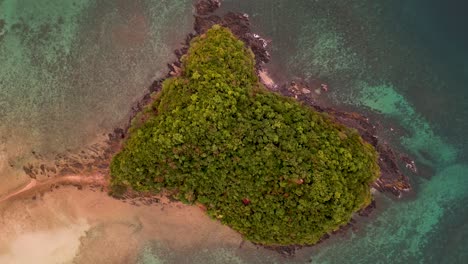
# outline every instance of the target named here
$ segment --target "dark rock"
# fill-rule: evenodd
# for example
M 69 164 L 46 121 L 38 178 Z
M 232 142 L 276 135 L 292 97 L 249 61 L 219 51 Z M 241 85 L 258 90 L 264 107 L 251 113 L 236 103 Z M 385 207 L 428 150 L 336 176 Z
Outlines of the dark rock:
M 195 5 L 195 10 L 198 15 L 203 15 L 201 16 L 207 15 L 214 12 L 215 11 L 221 6 L 221 4 L 220 0 L 198 0 L 196 4 Z
M 367 207 L 362 209 L 359 211 L 358 210 L 358 215 L 365 217 L 368 217 L 371 213 L 376 207 L 376 203 L 375 200 L 372 200 L 372 202 Z
M 303 247 L 301 246 L 296 245 L 293 245 L 289 246 L 263 246 L 264 248 L 275 251 L 276 252 L 282 256 L 285 257 L 294 257 L 297 251 Z
M 119 140 L 124 138 L 125 136 L 125 131 L 121 128 L 115 128 L 113 132 L 108 134 L 109 141 L 113 142 L 114 141 L 119 141 Z
M 75 163 L 71 163 L 70 166 L 74 168 L 79 170 L 83 170 L 84 168 L 83 164 L 82 164 L 78 162 L 73 162 Z
M 23 169 L 24 171 L 30 178 L 35 179 L 37 178 L 35 173 L 33 171 L 33 166 L 31 165 L 27 165 L 29 166 L 23 166 Z
M 63 176 L 75 174 L 76 173 L 75 170 L 72 169 L 67 167 L 68 168 L 64 168 L 60 170 L 59 175 L 59 176 Z
M 405 167 L 411 171 L 415 174 L 417 174 L 418 171 L 415 163 L 412 159 L 405 155 L 401 155 L 400 159 L 405 163 Z
M 185 44 L 186 46 L 190 46 L 189 45 L 191 41 L 196 35 L 192 33 L 188 33 L 190 34 L 187 34 L 185 41 L 184 45 Z
M 162 84 L 164 80 L 163 79 L 159 79 L 159 80 L 152 81 L 154 82 L 150 85 L 149 90 L 151 93 L 159 91 L 162 87 Z
M 195 16 L 195 21 L 194 28 L 195 32 L 199 35 L 203 34 L 214 25 L 217 24 L 221 24 L 222 22 L 222 18 L 216 15 L 212 15 L 208 17 Z
M 57 171 L 55 167 L 49 167 L 48 170 L 49 171 L 55 174 L 56 172 L 57 174 Z

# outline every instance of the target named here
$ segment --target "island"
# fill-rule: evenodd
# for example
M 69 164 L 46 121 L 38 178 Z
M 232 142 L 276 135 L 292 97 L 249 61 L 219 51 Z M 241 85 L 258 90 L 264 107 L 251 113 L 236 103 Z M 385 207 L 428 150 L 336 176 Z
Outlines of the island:
M 134 118 L 124 147 L 113 159 L 111 165 L 111 185 L 117 193 L 127 188 L 140 192 L 167 192 L 173 197 L 187 203 L 200 205 L 209 215 L 236 230 L 248 240 L 265 245 L 310 245 L 316 243 L 326 234 L 336 230 L 350 221 L 353 213 L 369 205 L 371 201 L 370 186 L 380 174 L 376 150 L 361 138 L 358 132 L 334 121 L 326 115 L 296 101 L 266 89 L 256 75 L 254 53 L 227 28 L 216 25 L 191 41 L 189 50 L 181 59 L 182 64 L 178 75 L 164 81 L 161 91 L 155 94 L 151 103 Z
M 277 84 L 264 66 L 269 61 L 268 44 L 261 36 L 251 31 L 249 18 L 246 14 L 229 12 L 221 16 L 214 13 L 221 4 L 216 0 L 199 0 L 195 6 L 194 32 L 188 34 L 184 44 L 173 52 L 178 59 L 168 64 L 169 71 L 165 77 L 153 81 L 144 95 L 131 108 L 127 124 L 103 136 L 103 140 L 81 149 L 58 154 L 50 160 L 33 151 L 35 159 L 22 168 L 31 179 L 30 183 L 18 190 L 1 198 L 0 202 L 20 197 L 35 197 L 64 185 L 73 185 L 79 189 L 88 188 L 94 191 L 108 192 L 114 197 L 135 206 L 156 204 L 168 198 L 196 205 L 212 217 L 239 232 L 245 239 L 290 256 L 301 246 L 315 244 L 335 233 L 353 226 L 353 213 L 367 217 L 376 206 L 370 190 L 390 193 L 398 197 L 411 189 L 408 177 L 400 171 L 401 166 L 414 174 L 419 173 L 411 157 L 394 151 L 383 138 L 377 136 L 378 117 L 368 118 L 358 113 L 336 109 L 316 101 L 307 83 L 299 80 Z

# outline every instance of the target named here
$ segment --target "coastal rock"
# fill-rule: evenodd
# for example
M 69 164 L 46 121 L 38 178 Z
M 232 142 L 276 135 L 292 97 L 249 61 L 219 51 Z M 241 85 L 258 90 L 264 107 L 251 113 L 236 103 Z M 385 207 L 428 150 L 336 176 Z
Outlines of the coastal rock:
M 399 158 L 405 163 L 405 167 L 411 171 L 415 174 L 417 174 L 418 170 L 415 163 L 412 159 L 405 155 L 403 155 Z
M 294 257 L 296 253 L 299 249 L 303 248 L 303 246 L 296 245 L 286 246 L 269 246 L 259 245 L 262 246 L 264 248 L 275 251 L 276 252 L 282 256 L 287 258 Z
M 196 4 L 195 5 L 195 11 L 197 15 L 201 15 L 202 16 L 207 15 L 217 10 L 221 5 L 221 4 L 220 0 L 198 0 Z
M 33 171 L 33 166 L 29 164 L 28 166 L 23 166 L 23 170 L 26 174 L 27 175 L 32 179 L 36 179 L 37 177 L 36 175 Z
M 109 141 L 114 142 L 112 141 L 117 141 L 124 138 L 125 136 L 125 131 L 123 129 L 119 128 L 115 128 L 113 132 L 108 134 Z
M 371 213 L 376 207 L 376 203 L 375 200 L 372 200 L 371 204 L 365 208 L 364 208 L 359 211 L 358 210 L 358 215 L 365 217 L 368 217 Z

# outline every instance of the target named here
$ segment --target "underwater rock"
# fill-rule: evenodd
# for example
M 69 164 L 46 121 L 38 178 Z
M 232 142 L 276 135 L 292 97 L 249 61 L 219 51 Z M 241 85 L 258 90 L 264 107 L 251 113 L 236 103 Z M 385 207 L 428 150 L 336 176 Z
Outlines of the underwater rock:
M 415 164 L 414 160 L 410 159 L 408 156 L 402 155 L 400 159 L 405 163 L 405 167 L 411 171 L 415 174 L 417 174 L 418 170 Z
M 368 217 L 371 213 L 376 207 L 376 203 L 375 200 L 372 200 L 371 204 L 370 204 L 366 207 L 362 209 L 359 212 L 358 210 L 358 215 L 366 217 Z

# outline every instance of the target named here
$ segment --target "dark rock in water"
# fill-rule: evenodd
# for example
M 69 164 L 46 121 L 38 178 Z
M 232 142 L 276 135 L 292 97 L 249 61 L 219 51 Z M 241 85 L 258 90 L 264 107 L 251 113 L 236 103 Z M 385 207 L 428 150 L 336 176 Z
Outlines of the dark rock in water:
M 59 175 L 60 176 L 64 176 L 76 174 L 76 173 L 73 169 L 69 168 L 64 168 L 60 170 Z
M 57 171 L 55 167 L 49 167 L 48 170 L 49 171 L 55 174 Z
M 216 10 L 221 6 L 221 4 L 220 0 L 198 0 L 196 4 L 195 5 L 195 10 L 198 16 L 199 15 L 203 15 L 201 16 L 207 15 L 214 12 Z
M 185 45 L 189 46 L 190 42 L 195 36 L 196 35 L 192 33 L 188 33 L 190 34 L 187 34 L 185 41 Z
M 27 166 L 23 166 L 23 169 L 24 171 L 30 178 L 35 179 L 37 178 L 33 171 L 33 166 L 29 165 Z
M 388 191 L 392 193 L 396 196 L 400 196 L 404 191 L 409 191 L 411 187 L 410 186 L 408 177 L 406 175 L 402 174 L 397 165 L 397 157 L 392 149 L 386 144 L 382 144 L 378 143 L 377 146 L 374 146 L 379 154 L 379 164 L 381 171 L 381 175 L 374 184 L 375 188 L 381 191 Z
M 359 211 L 358 210 L 358 215 L 366 217 L 368 217 L 371 213 L 376 207 L 376 203 L 375 200 L 372 200 L 371 204 L 365 208 L 364 208 Z
M 125 136 L 125 131 L 121 128 L 115 128 L 113 132 L 114 133 L 109 133 L 108 136 L 109 141 L 114 142 L 112 141 L 117 141 L 124 138 Z
M 288 246 L 268 246 L 260 245 L 264 248 L 275 251 L 276 252 L 284 257 L 294 257 L 297 251 L 303 247 L 301 246 L 294 245 Z
M 403 155 L 399 158 L 405 163 L 405 167 L 411 171 L 415 174 L 417 174 L 418 171 L 416 166 L 414 160 L 411 159 L 407 156 Z
M 183 55 L 179 49 L 176 49 L 174 52 L 174 53 L 179 60 L 182 55 Z
M 83 170 L 84 168 L 83 164 L 82 164 L 78 162 L 74 162 L 70 164 L 70 166 L 78 170 Z
M 158 79 L 160 80 L 156 80 L 150 85 L 149 89 L 149 93 L 150 91 L 151 93 L 159 91 L 161 89 L 163 81 L 165 80 L 162 79 Z
M 222 22 L 222 18 L 216 15 L 212 15 L 208 17 L 195 16 L 195 20 L 194 29 L 196 33 L 200 35 L 204 33 L 214 25 L 217 24 L 221 24 Z

